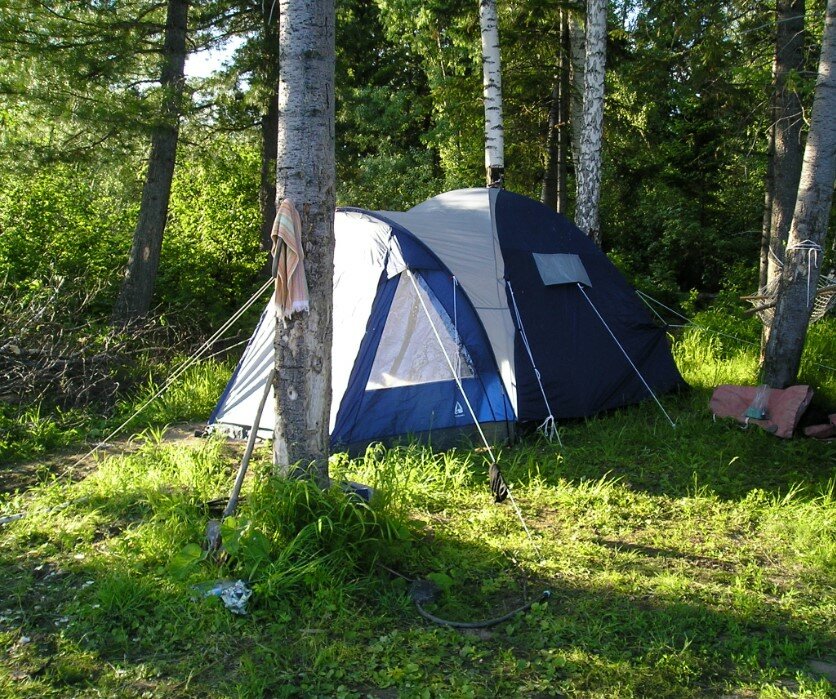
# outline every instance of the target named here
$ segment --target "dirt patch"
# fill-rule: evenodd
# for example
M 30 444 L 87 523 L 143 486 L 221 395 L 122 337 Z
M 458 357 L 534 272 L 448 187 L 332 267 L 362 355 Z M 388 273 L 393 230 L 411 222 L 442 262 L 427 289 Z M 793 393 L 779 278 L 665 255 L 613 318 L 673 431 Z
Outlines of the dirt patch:
M 90 455 L 95 444 L 85 444 L 46 455 L 35 460 L 4 466 L 0 472 L 0 494 L 22 492 L 40 483 L 46 482 L 54 478 L 67 478 L 73 480 L 82 480 L 95 470 L 100 459 L 105 456 L 127 454 L 137 450 L 140 445 L 132 436 L 106 443 Z M 195 443 L 202 437 L 195 436 L 195 432 L 202 432 L 204 423 L 185 423 L 171 426 L 165 430 L 164 438 L 165 442 L 176 442 L 184 444 Z

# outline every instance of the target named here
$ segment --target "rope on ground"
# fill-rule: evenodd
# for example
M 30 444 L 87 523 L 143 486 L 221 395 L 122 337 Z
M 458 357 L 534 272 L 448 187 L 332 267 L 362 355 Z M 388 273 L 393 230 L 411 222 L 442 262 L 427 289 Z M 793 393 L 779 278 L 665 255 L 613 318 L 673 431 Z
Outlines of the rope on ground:
M 550 590 L 545 590 L 538 600 L 532 600 L 501 616 L 476 622 L 467 622 L 448 620 L 443 619 L 426 611 L 416 596 L 412 596 L 413 601 L 419 614 L 427 620 L 439 625 L 453 628 L 474 629 L 486 628 L 494 626 L 506 621 L 521 613 L 528 611 L 537 602 L 544 602 L 549 600 L 551 596 Z

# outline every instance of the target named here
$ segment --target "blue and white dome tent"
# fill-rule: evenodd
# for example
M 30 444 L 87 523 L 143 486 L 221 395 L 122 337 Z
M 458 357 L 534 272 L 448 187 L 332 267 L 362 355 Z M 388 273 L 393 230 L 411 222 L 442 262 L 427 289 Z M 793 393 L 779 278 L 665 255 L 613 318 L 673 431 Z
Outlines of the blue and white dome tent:
M 636 294 L 605 254 L 566 218 L 531 199 L 496 188 L 456 190 L 435 197 L 405 212 L 377 212 L 339 208 L 335 216 L 334 303 L 331 430 L 332 447 L 359 451 L 372 442 L 414 437 L 442 446 L 482 430 L 492 441 L 510 439 L 520 421 L 553 425 L 554 419 L 582 417 L 641 401 L 685 386 L 669 351 L 665 330 L 654 323 Z M 250 429 L 272 363 L 275 310 L 269 305 L 210 419 L 210 424 Z M 273 401 L 269 399 L 258 429 L 271 436 L 274 423 Z

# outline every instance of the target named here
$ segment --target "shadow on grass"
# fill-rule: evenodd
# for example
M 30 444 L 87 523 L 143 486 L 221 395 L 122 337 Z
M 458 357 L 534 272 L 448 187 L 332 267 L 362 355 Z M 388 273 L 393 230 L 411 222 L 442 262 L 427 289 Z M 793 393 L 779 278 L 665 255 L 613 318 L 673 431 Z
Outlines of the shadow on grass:
M 196 489 L 201 472 L 226 482 L 222 456 L 207 456 L 201 471 L 188 459 L 178 461 L 153 444 L 143 462 L 131 462 L 137 476 L 169 459 L 170 469 L 141 488 L 119 480 L 51 516 L 13 523 L 0 532 L 0 574 L 6 583 L 0 601 L 0 644 L 6 652 L 0 664 L 0 695 L 17 696 L 100 694 L 107 696 L 407 696 L 652 696 L 699 696 L 757 692 L 763 686 L 827 697 L 829 690 L 808 673 L 808 659 L 836 656 L 833 631 L 821 617 L 833 608 L 817 596 L 825 587 L 803 579 L 803 570 L 780 571 L 787 579 L 770 579 L 773 572 L 756 557 L 729 553 L 743 544 L 729 535 L 715 557 L 683 539 L 652 543 L 633 537 L 641 526 L 662 526 L 670 514 L 681 528 L 690 521 L 668 503 L 676 498 L 704 499 L 707 491 L 726 501 L 742 501 L 754 488 L 778 494 L 801 482 L 811 497 L 832 472 L 833 454 L 814 442 L 780 442 L 772 436 L 711 421 L 679 396 L 681 420 L 675 431 L 648 404 L 563 428 L 564 450 L 539 440 L 504 449 L 500 462 L 525 508 L 546 509 L 535 489 L 545 489 L 576 502 L 561 520 L 534 514 L 545 561 L 529 562 L 512 548 L 518 532 L 511 508 L 487 508 L 487 475 L 479 453 L 468 464 L 412 460 L 410 477 L 429 478 L 423 469 L 437 467 L 441 473 L 407 505 L 439 526 L 390 548 L 370 541 L 360 564 L 346 557 L 343 570 L 315 565 L 275 592 L 257 578 L 250 615 L 235 618 L 214 599 L 196 599 L 190 584 L 230 573 L 206 566 L 186 581 L 176 577 L 168 563 L 185 544 L 200 541 L 206 521 Z M 492 630 L 470 633 L 430 626 L 414 611 L 405 582 L 372 563 L 376 559 L 412 578 L 437 573 L 449 581 L 445 597 L 431 610 L 443 617 L 467 621 L 501 614 L 548 586 L 553 600 Z M 583 521 L 586 508 L 601 505 L 601 517 L 635 503 L 619 503 L 615 489 L 584 492 L 580 484 L 615 479 L 645 499 L 627 519 Z
M 598 540 L 613 556 L 594 558 L 563 572 L 527 578 L 508 562 L 511 555 L 486 542 L 466 541 L 446 533 L 415 540 L 385 561 L 414 575 L 440 570 L 450 578 L 449 588 L 433 612 L 463 621 L 498 615 L 517 605 L 523 588 L 533 597 L 545 586 L 553 592 L 551 601 L 488 631 L 465 632 L 432 626 L 418 616 L 408 599 L 405 582 L 380 568 L 358 569 L 336 583 L 317 573 L 275 597 L 255 596 L 247 617 L 234 617 L 214 599 L 195 599 L 189 583 L 173 578 L 165 562 L 175 551 L 141 551 L 131 543 L 136 533 L 130 517 L 109 533 L 120 541 L 101 556 L 107 538 L 73 552 L 72 541 L 33 530 L 25 547 L 0 550 L 0 572 L 7 586 L 0 609 L 5 660 L 0 687 L 6 696 L 71 695 L 93 692 L 114 696 L 407 696 L 551 696 L 568 695 L 645 696 L 712 696 L 761 687 L 826 691 L 808 671 L 808 659 L 836 653 L 833 631 L 792 616 L 775 595 L 730 584 L 742 571 L 720 566 L 717 578 L 686 583 L 687 565 L 705 569 L 708 556 L 697 560 L 663 548 L 627 546 L 614 539 Z M 103 510 L 146 514 L 147 495 L 137 494 L 81 503 L 73 515 L 83 519 Z M 564 544 L 554 541 L 544 553 L 555 563 L 538 570 L 555 570 Z M 192 520 L 187 539 L 199 525 Z M 203 578 L 216 572 L 206 567 Z
M 804 437 L 782 440 L 756 428 L 743 429 L 731 420 L 714 420 L 708 408 L 709 393 L 695 390 L 687 394 L 664 397 L 664 403 L 677 425 L 674 429 L 653 403 L 647 403 L 623 409 L 608 415 L 581 421 L 566 421 L 560 425 L 563 448 L 531 434 L 517 444 L 503 450 L 502 468 L 513 478 L 525 484 L 535 474 L 552 484 L 561 478 L 573 483 L 604 478 L 618 479 L 628 487 L 654 495 L 665 495 L 675 498 L 711 493 L 725 500 L 740 500 L 756 489 L 778 495 L 800 487 L 799 497 L 812 498 L 831 488 L 836 470 L 836 452 L 832 444 Z

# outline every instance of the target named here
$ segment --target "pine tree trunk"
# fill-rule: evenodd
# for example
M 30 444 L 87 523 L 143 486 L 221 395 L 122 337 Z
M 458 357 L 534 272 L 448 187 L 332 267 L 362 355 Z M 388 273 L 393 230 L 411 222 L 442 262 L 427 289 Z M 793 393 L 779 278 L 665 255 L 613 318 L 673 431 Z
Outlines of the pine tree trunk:
M 554 86 L 551 94 L 546 139 L 546 156 L 541 191 L 541 203 L 561 213 L 566 213 L 567 195 L 566 190 L 567 168 L 567 156 L 570 150 L 568 140 L 569 85 L 568 29 L 567 10 L 560 10 L 560 49 Z
M 261 250 L 270 251 L 272 244 L 271 233 L 276 214 L 276 185 L 275 180 L 278 131 L 278 115 L 279 45 L 280 15 L 278 6 L 271 2 L 262 6 L 262 69 L 265 75 L 265 83 L 269 89 L 261 120 L 261 164 L 259 198 L 261 218 Z M 267 261 L 266 270 L 270 273 L 272 260 Z
M 278 130 L 278 85 L 272 90 L 261 119 L 261 169 L 259 195 L 259 200 L 261 216 L 261 250 L 270 251 L 272 244 L 271 233 L 276 214 L 276 187 L 275 176 L 277 164 Z M 267 270 L 271 269 L 270 261 L 268 261 Z
M 804 153 L 803 164 L 772 327 L 767 343 L 761 379 L 772 387 L 783 388 L 793 383 L 797 377 L 822 260 L 821 250 L 825 242 L 836 174 L 836 43 L 836 0 L 828 0 L 819 68 L 809 133 Z M 819 250 L 818 256 L 810 248 Z M 805 248 L 796 247 L 803 243 Z
M 328 484 L 329 424 L 331 389 L 332 295 L 333 272 L 335 192 L 335 166 L 334 79 L 335 57 L 334 34 L 335 13 L 333 0 L 281 0 L 279 119 L 277 159 L 277 203 L 290 197 L 301 216 L 305 266 L 310 294 L 310 313 L 295 313 L 288 321 L 278 320 L 276 338 L 276 421 L 274 437 L 274 462 L 279 472 L 286 477 L 310 477 L 325 488 Z
M 583 127 L 580 149 L 580 162 L 576 173 L 577 181 L 577 193 L 575 221 L 579 228 L 600 246 L 601 236 L 599 217 L 599 208 L 601 177 L 601 157 L 603 132 L 604 76 L 606 53 L 606 0 L 587 0 L 586 47 L 584 69 Z
M 504 132 L 502 107 L 501 65 L 496 0 L 480 0 L 480 19 L 483 73 L 483 93 L 485 117 L 485 160 L 487 187 L 502 187 L 504 172 Z
M 771 121 L 772 173 L 768 172 L 767 187 L 772 186 L 772 192 L 767 191 L 768 210 L 769 214 L 768 229 L 764 234 L 768 237 L 766 284 L 770 283 L 781 275 L 781 267 L 794 210 L 802 164 L 803 152 L 801 140 L 802 110 L 799 95 L 787 82 L 793 72 L 802 72 L 804 67 L 803 43 L 805 0 L 777 0 L 777 20 L 776 45 L 773 72 L 774 85 L 771 100 Z
M 570 124 L 571 75 L 570 56 L 569 11 L 563 8 L 561 15 L 560 35 L 561 39 L 560 64 L 560 94 L 558 120 L 558 131 L 559 141 L 557 169 L 557 195 L 556 210 L 566 215 L 568 204 L 567 173 L 572 154 L 570 139 Z
M 160 81 L 164 93 L 160 123 L 152 131 L 147 173 L 141 198 L 139 218 L 135 231 L 124 280 L 113 311 L 113 320 L 123 322 L 146 315 L 151 306 L 168 210 L 175 163 L 184 86 L 184 71 L 187 49 L 187 27 L 189 0 L 168 0 L 166 26 L 163 50 L 163 64 Z
M 775 129 L 770 126 L 767 154 L 765 181 L 764 207 L 762 219 L 762 228 L 759 267 L 759 288 L 765 287 L 769 280 L 769 258 L 772 227 L 772 204 L 775 186 L 774 164 L 775 144 Z M 768 326 L 764 325 L 764 333 Z

